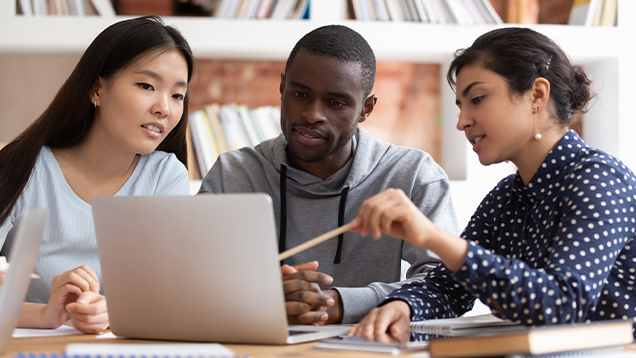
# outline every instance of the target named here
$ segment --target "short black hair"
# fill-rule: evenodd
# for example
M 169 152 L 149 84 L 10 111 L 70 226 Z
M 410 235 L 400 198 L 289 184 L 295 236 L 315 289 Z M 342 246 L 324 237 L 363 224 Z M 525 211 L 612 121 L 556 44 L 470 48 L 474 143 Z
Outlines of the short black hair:
M 298 52 L 302 50 L 314 55 L 323 56 L 334 58 L 344 62 L 350 62 L 359 63 L 361 67 L 364 95 L 365 99 L 371 93 L 374 83 L 376 67 L 376 61 L 373 51 L 365 39 L 357 32 L 345 26 L 339 25 L 328 25 L 315 29 L 308 33 L 300 39 L 292 50 L 286 62 L 285 73 L 289 70 Z

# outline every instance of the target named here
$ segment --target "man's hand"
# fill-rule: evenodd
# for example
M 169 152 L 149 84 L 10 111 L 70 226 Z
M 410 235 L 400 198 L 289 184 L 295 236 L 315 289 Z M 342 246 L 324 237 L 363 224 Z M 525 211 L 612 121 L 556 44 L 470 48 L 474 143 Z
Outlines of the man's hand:
M 365 318 L 348 332 L 348 336 L 361 336 L 367 341 L 374 341 L 386 343 L 404 343 L 409 341 L 410 337 L 410 307 L 406 302 L 397 300 L 388 303 L 381 307 L 373 309 Z
M 106 299 L 105 297 L 95 292 L 83 292 L 79 297 L 76 302 L 70 303 L 66 306 L 66 310 L 70 313 L 71 321 L 76 329 L 84 333 L 93 334 L 100 333 L 109 327 L 109 320 L 107 312 Z
M 335 300 L 332 292 L 327 293 L 322 291 L 318 285 L 327 285 L 333 283 L 333 277 L 315 271 L 318 267 L 318 262 L 315 261 L 307 263 L 292 266 L 286 265 L 282 265 L 281 270 L 288 318 L 289 324 L 324 324 L 332 321 L 329 315 L 329 308 L 333 307 L 339 299 Z

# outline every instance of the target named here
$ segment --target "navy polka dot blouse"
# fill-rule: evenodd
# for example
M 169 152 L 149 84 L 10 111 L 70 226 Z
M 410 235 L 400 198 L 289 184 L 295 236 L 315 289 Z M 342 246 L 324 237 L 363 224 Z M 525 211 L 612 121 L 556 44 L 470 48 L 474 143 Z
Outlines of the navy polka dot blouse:
M 612 319 L 633 319 L 636 315 L 636 297 L 634 293 L 636 277 L 636 248 L 633 242 L 636 225 L 636 180 L 633 173 L 617 159 L 599 150 L 587 146 L 574 131 L 569 131 L 557 144 L 525 187 L 518 174 L 503 179 L 483 200 L 461 236 L 470 241 L 465 263 L 457 273 L 451 273 L 442 264 L 430 272 L 427 278 L 403 286 L 388 296 L 387 300 L 402 299 L 411 305 L 414 320 L 457 317 L 470 309 L 477 298 L 491 307 L 496 315 L 527 325 L 544 325 Z

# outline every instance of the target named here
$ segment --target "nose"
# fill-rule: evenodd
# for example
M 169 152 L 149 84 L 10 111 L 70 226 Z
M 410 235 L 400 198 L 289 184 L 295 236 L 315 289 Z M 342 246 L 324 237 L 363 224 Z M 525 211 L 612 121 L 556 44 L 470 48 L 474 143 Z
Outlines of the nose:
M 152 113 L 161 117 L 165 117 L 169 115 L 170 111 L 169 104 L 169 100 L 170 96 L 164 95 L 159 95 L 157 99 L 152 108 Z
M 464 131 L 469 128 L 473 125 L 473 121 L 471 120 L 469 115 L 466 111 L 460 110 L 460 114 L 459 114 L 457 123 L 456 128 L 460 131 Z
M 308 122 L 312 124 L 321 122 L 325 122 L 326 120 L 325 108 L 322 102 L 318 100 L 315 100 L 308 103 L 304 109 L 302 113 L 303 118 Z

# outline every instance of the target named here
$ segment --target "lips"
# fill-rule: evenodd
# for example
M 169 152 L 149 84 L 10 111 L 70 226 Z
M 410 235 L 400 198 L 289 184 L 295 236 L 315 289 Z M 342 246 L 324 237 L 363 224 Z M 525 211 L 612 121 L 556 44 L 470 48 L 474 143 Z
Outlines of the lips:
M 467 140 L 471 143 L 473 147 L 473 151 L 476 151 L 479 146 L 479 144 L 485 137 L 485 135 L 467 135 Z
M 162 133 L 163 129 L 159 127 L 152 124 L 146 124 L 148 125 L 143 125 L 141 126 L 151 131 L 153 131 L 157 133 Z
M 292 129 L 294 136 L 299 143 L 304 144 L 309 146 L 313 146 L 323 144 L 328 139 L 325 135 L 318 131 L 312 130 L 302 127 L 297 127 Z

